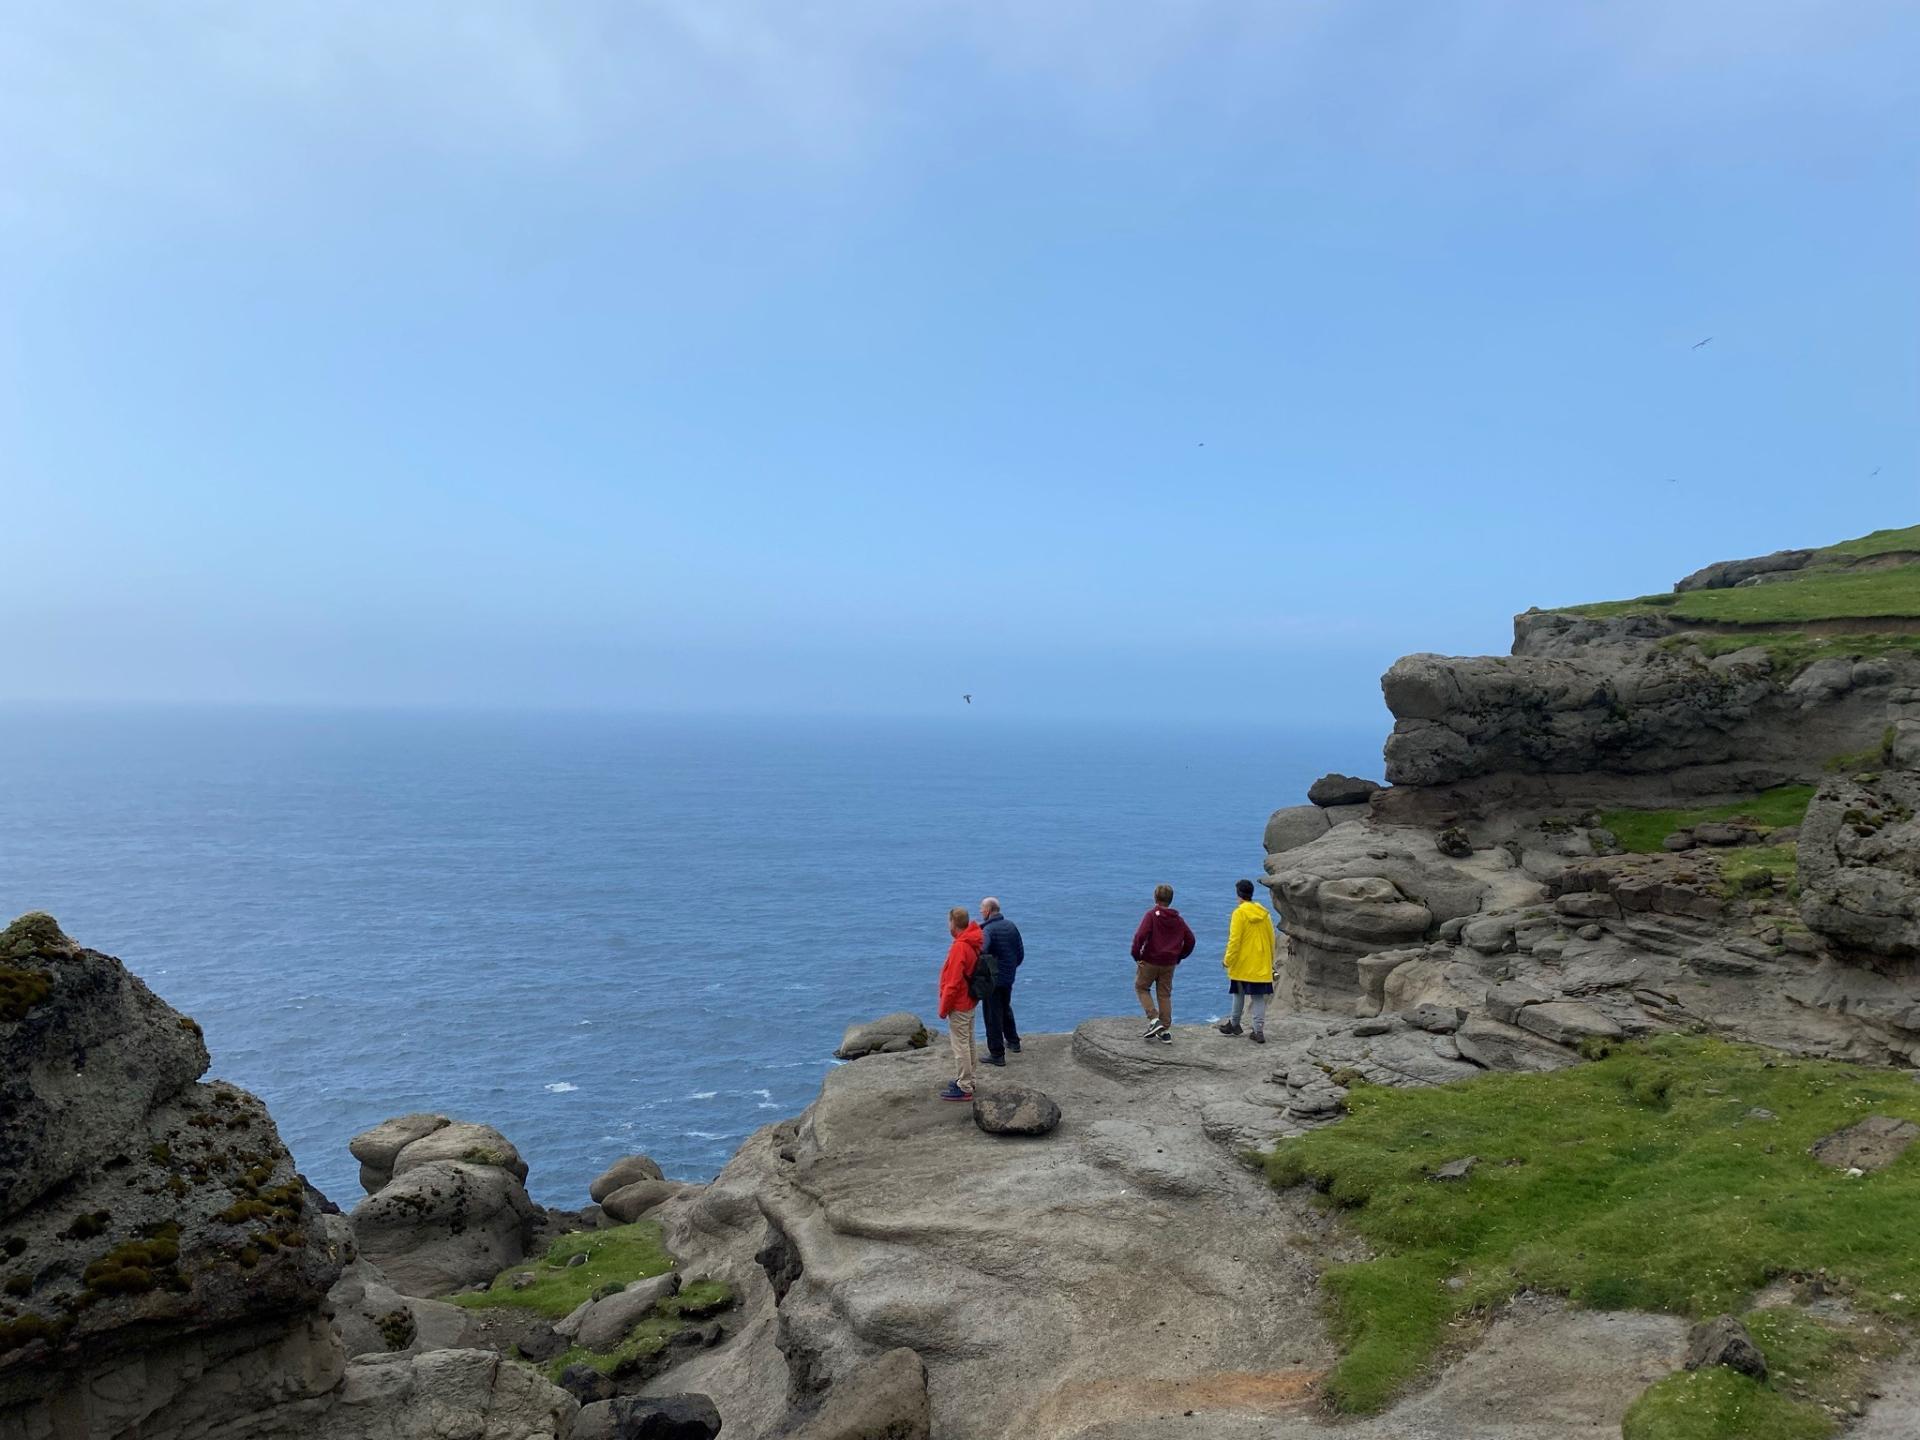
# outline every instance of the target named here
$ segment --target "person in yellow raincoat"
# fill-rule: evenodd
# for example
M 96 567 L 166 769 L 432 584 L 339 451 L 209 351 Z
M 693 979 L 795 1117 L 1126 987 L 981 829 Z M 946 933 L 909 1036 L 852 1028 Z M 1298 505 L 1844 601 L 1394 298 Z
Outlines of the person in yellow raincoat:
M 1224 961 L 1233 999 L 1232 1017 L 1218 1026 L 1220 1033 L 1233 1036 L 1244 1033 L 1241 1021 L 1250 999 L 1252 1011 L 1250 1038 L 1255 1044 L 1265 1044 L 1264 1021 L 1267 1006 L 1274 989 L 1274 962 L 1275 936 L 1273 918 L 1266 909 L 1253 900 L 1254 888 L 1252 881 L 1243 878 L 1235 884 L 1239 902 L 1232 914 Z

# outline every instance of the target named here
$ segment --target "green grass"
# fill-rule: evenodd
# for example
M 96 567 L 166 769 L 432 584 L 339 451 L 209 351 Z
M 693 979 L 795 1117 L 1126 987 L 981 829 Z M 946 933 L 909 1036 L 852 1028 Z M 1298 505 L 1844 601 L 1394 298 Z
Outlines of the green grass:
M 1726 893 L 1731 897 L 1747 892 L 1757 893 L 1769 889 L 1775 878 L 1784 877 L 1791 881 L 1797 876 L 1797 844 L 1741 846 L 1717 852 L 1720 873 Z
M 1330 1398 L 1347 1411 L 1376 1410 L 1429 1362 L 1458 1316 L 1498 1304 L 1523 1287 L 1565 1296 L 1578 1306 L 1706 1315 L 1739 1308 L 1772 1276 L 1821 1268 L 1864 1309 L 1908 1319 L 1920 1312 L 1920 1148 L 1879 1173 L 1853 1179 L 1819 1165 L 1806 1153 L 1813 1141 L 1874 1111 L 1920 1121 L 1920 1087 L 1900 1073 L 1788 1058 L 1768 1050 L 1695 1037 L 1668 1036 L 1621 1047 L 1605 1059 L 1549 1075 L 1489 1075 L 1429 1090 L 1355 1086 L 1342 1124 L 1280 1142 L 1266 1162 L 1274 1184 L 1315 1183 L 1368 1243 L 1375 1259 L 1329 1266 L 1324 1277 L 1333 1330 L 1345 1354 L 1327 1381 Z M 1481 1163 L 1464 1182 L 1432 1183 L 1428 1170 L 1470 1153 Z M 1752 1106 L 1771 1110 L 1774 1120 L 1749 1118 Z
M 1611 810 L 1602 813 L 1602 826 L 1613 833 L 1625 849 L 1639 853 L 1656 853 L 1662 850 L 1662 843 L 1670 834 L 1703 822 L 1747 817 L 1770 829 L 1801 823 L 1816 788 L 1804 785 L 1778 786 L 1751 798 L 1726 805 L 1689 810 Z
M 1920 617 L 1920 564 L 1860 572 L 1812 568 L 1789 580 L 1752 586 L 1693 591 L 1563 607 L 1563 612 L 1600 618 L 1663 612 L 1674 620 L 1732 624 L 1784 624 L 1832 620 Z
M 674 1265 L 663 1245 L 658 1224 L 642 1221 L 630 1225 L 568 1235 L 555 1241 L 542 1258 L 502 1270 L 485 1293 L 450 1296 L 452 1303 L 473 1308 L 512 1306 L 530 1309 L 553 1319 L 562 1318 L 604 1286 L 621 1285 L 666 1272 Z M 530 1272 L 536 1279 L 525 1289 L 513 1289 L 514 1277 Z M 587 1263 L 571 1267 L 567 1262 L 574 1254 L 587 1254 Z
M 1826 1440 L 1836 1430 L 1835 1422 L 1822 1411 L 1724 1367 L 1706 1367 L 1696 1371 L 1680 1371 L 1661 1380 L 1642 1393 L 1622 1418 L 1621 1440 Z
M 1820 557 L 1840 557 L 1861 558 L 1899 552 L 1920 552 L 1920 525 L 1910 527 L 1878 530 L 1866 536 L 1821 548 Z
M 1902 1339 L 1888 1326 L 1835 1326 L 1793 1309 L 1771 1308 L 1751 1312 L 1741 1318 L 1768 1361 L 1768 1379 L 1763 1384 L 1720 1367 L 1677 1373 L 1655 1383 L 1634 1402 L 1623 1419 L 1622 1440 L 1825 1440 L 1839 1428 L 1826 1407 L 1846 1408 L 1848 1402 L 1862 1398 L 1868 1367 L 1898 1351 Z

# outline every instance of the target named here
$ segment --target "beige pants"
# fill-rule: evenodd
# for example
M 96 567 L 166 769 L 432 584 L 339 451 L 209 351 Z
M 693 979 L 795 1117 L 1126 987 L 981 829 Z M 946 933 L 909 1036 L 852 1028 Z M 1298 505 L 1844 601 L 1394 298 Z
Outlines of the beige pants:
M 948 1017 L 949 1037 L 956 1070 L 956 1082 L 960 1089 L 972 1093 L 974 1089 L 975 1067 L 974 1009 L 951 1011 Z

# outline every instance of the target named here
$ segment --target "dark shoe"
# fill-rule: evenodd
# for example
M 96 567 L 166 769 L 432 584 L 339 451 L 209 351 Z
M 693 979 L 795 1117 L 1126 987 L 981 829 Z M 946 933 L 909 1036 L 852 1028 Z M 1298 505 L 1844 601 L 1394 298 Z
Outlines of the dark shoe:
M 990 1055 L 985 1058 L 984 1063 L 995 1066 L 1005 1067 L 1007 1063 L 1004 1055 Z
M 1020 1042 L 1013 1040 L 1008 1040 L 1006 1048 L 1009 1053 L 1016 1054 L 1021 1053 L 1022 1049 Z
M 939 1094 L 938 1098 L 944 1101 L 955 1102 L 971 1102 L 974 1097 L 971 1092 L 964 1090 L 955 1081 L 949 1081 L 946 1086 Z
M 1221 1034 L 1230 1036 L 1242 1034 L 1242 1027 L 1236 1022 L 1230 1020 L 1220 1024 L 1217 1028 Z
M 1266 1043 L 1263 1031 L 1258 1029 L 1251 1032 L 1250 1038 L 1253 1043 L 1263 1045 Z
M 1143 1035 L 1143 1039 L 1151 1041 L 1163 1033 L 1163 1028 L 1157 1018 L 1150 1022 Z
M 1173 1037 L 1172 1031 L 1168 1029 L 1163 1028 L 1159 1030 L 1157 1038 L 1161 1043 L 1166 1044 L 1172 1043 Z

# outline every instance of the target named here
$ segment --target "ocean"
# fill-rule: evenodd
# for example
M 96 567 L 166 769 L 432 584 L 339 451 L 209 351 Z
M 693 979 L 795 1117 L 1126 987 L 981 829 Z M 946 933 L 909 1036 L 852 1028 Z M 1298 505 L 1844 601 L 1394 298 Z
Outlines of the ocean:
M 932 1021 L 947 908 L 997 894 L 1027 942 L 1014 1004 L 1023 1030 L 1064 1031 L 1088 1016 L 1131 1012 L 1129 938 L 1155 882 L 1170 882 L 1199 942 L 1175 998 L 1181 1019 L 1217 1015 L 1225 992 L 1217 966 L 1236 877 L 1259 874 L 1264 817 L 1329 768 L 1378 775 L 1381 731 L 1010 723 L 973 711 L 943 721 L 682 719 L 608 715 L 226 709 L 0 708 L 0 918 L 44 908 L 80 942 L 119 956 L 169 1002 L 203 1023 L 217 1075 L 261 1095 L 308 1178 L 344 1207 L 361 1197 L 348 1139 L 389 1115 L 428 1109 L 496 1125 L 526 1156 L 536 1199 L 576 1207 L 592 1177 L 620 1154 L 647 1151 L 675 1178 L 709 1179 L 751 1131 L 810 1102 L 847 1023 L 906 1008 Z

